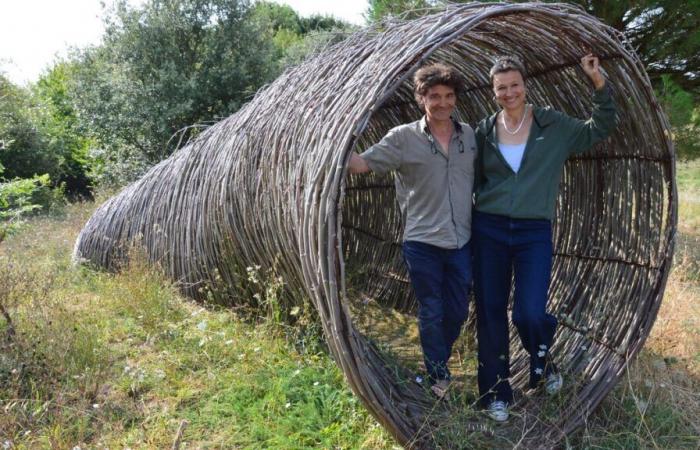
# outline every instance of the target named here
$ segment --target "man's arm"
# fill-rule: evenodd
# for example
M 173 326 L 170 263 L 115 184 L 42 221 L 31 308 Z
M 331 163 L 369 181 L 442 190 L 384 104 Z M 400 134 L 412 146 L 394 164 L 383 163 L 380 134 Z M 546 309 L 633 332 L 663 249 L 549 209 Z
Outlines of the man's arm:
M 349 173 L 354 174 L 365 173 L 371 170 L 370 169 L 365 160 L 353 151 L 348 165 Z
M 401 149 L 402 145 L 401 133 L 398 130 L 402 127 L 398 127 L 391 130 L 378 142 L 365 151 L 360 155 L 354 152 L 352 152 L 348 165 L 348 171 L 353 174 L 365 173 L 371 171 L 380 174 L 384 174 L 394 170 L 398 170 L 401 165 L 402 159 L 402 153 Z

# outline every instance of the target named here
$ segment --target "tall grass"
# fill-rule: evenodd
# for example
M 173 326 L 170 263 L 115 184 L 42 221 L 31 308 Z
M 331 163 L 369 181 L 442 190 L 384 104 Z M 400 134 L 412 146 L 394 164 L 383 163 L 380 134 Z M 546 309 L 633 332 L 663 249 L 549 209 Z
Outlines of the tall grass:
M 32 218 L 20 233 L 8 238 L 0 247 L 0 302 L 8 315 L 0 317 L 0 446 L 7 449 L 142 448 L 171 448 L 176 440 L 181 448 L 301 449 L 306 448 L 389 449 L 397 446 L 347 389 L 341 374 L 326 352 L 312 321 L 298 317 L 302 332 L 280 323 L 276 299 L 280 280 L 266 280 L 252 268 L 250 276 L 259 280 L 258 310 L 235 310 L 184 300 L 160 272 L 137 255 L 119 275 L 71 267 L 70 253 L 75 237 L 94 207 L 93 203 L 69 206 L 64 218 Z M 700 247 L 700 163 L 680 166 L 680 233 L 677 257 L 657 322 L 645 348 L 618 385 L 587 423 L 563 445 L 573 448 L 700 448 Z M 453 448 L 493 448 L 488 426 L 480 430 L 441 430 L 453 440 Z

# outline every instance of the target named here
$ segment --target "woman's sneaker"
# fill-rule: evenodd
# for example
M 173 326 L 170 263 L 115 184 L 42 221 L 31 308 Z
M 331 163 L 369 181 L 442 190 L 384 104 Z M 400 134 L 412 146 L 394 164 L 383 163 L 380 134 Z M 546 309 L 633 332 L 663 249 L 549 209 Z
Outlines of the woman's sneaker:
M 546 378 L 544 383 L 545 387 L 545 390 L 548 395 L 554 395 L 558 393 L 562 389 L 563 383 L 563 379 L 562 374 L 558 372 L 553 372 L 549 374 Z
M 499 400 L 493 400 L 488 406 L 485 412 L 488 417 L 497 422 L 506 422 L 509 416 L 508 407 L 507 403 Z

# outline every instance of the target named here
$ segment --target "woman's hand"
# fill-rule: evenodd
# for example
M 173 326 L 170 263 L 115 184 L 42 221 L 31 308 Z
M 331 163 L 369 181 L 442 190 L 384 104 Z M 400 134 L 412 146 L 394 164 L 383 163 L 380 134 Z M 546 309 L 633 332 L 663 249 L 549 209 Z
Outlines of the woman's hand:
M 605 79 L 601 73 L 599 69 L 599 58 L 591 54 L 587 54 L 581 58 L 581 65 L 586 75 L 590 78 L 594 85 L 596 90 L 599 90 L 604 87 L 605 83 Z

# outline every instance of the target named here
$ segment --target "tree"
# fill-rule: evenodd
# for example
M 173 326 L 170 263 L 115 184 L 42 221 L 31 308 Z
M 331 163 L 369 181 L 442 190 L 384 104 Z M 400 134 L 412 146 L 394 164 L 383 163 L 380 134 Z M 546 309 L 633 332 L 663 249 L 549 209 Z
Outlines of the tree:
M 274 48 L 270 41 L 270 33 L 251 17 L 248 1 L 214 0 L 150 0 L 139 8 L 131 8 L 126 0 L 121 0 L 106 17 L 106 35 L 101 46 L 84 50 L 77 56 L 78 62 L 72 91 L 84 127 L 93 132 L 108 159 L 123 160 L 123 155 L 129 155 L 144 168 L 170 154 L 177 145 L 177 139 L 169 139 L 180 130 L 188 130 L 183 133 L 185 139 L 197 130 L 187 127 L 193 124 L 210 123 L 235 111 L 275 74 L 273 68 Z
M 46 150 L 56 159 L 56 165 L 48 172 L 56 183 L 65 185 L 66 193 L 71 196 L 91 197 L 91 189 L 92 181 L 88 174 L 88 151 L 92 142 L 79 127 L 75 109 L 69 93 L 69 86 L 73 77 L 74 65 L 68 62 L 59 62 L 41 76 L 37 83 L 33 86 L 32 91 L 37 107 L 33 116 L 33 122 L 43 137 Z
M 15 85 L 2 75 L 0 75 L 0 148 L 0 164 L 4 170 L 3 177 L 7 179 L 19 178 L 29 178 L 36 174 L 48 173 L 57 162 L 53 156 L 45 151 L 43 138 L 32 121 L 32 110 L 35 106 L 32 100 L 30 92 L 25 89 Z
M 700 0 L 645 0 L 614 2 L 603 0 L 577 0 L 572 2 L 582 6 L 590 13 L 600 18 L 606 23 L 623 32 L 644 63 L 647 71 L 655 86 L 661 87 L 664 74 L 670 76 L 676 84 L 686 91 L 692 91 L 696 101 L 700 98 Z
M 349 24 L 329 16 L 317 15 L 312 15 L 308 17 L 300 17 L 290 6 L 264 1 L 260 1 L 255 4 L 253 14 L 255 20 L 260 22 L 264 28 L 270 29 L 272 33 L 272 40 L 276 48 L 275 61 L 276 68 L 278 73 L 284 68 L 299 62 L 306 56 L 324 44 L 337 41 L 340 33 L 344 33 L 352 28 Z
M 694 100 L 692 95 L 687 91 L 684 90 L 673 81 L 671 75 L 664 75 L 662 78 L 662 84 L 658 93 L 658 97 L 669 119 L 675 147 L 678 157 L 683 160 L 688 160 L 695 159 L 700 157 L 700 108 Z
M 434 8 L 440 3 L 434 0 L 369 0 L 369 6 L 365 14 L 366 20 L 370 23 L 376 23 L 386 18 L 400 15 L 406 19 L 412 19 L 428 13 L 434 11 Z

